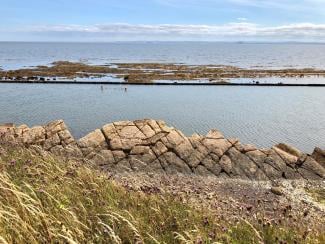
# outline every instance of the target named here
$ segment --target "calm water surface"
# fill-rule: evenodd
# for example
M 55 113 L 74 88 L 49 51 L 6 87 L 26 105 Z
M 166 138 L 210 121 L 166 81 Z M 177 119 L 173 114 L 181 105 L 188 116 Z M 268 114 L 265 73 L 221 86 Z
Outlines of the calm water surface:
M 163 119 L 173 126 L 182 130 L 185 134 L 190 135 L 195 132 L 203 134 L 207 133 L 209 129 L 216 128 L 220 130 L 228 137 L 239 137 L 241 141 L 267 147 L 279 142 L 289 143 L 307 152 L 311 152 L 315 146 L 325 147 L 325 88 L 301 87 L 182 87 L 129 86 L 126 93 L 123 86 L 116 85 L 104 86 L 103 91 L 99 85 L 52 85 L 30 84 L 0 84 L 0 123 L 13 122 L 17 124 L 26 123 L 31 126 L 45 123 L 49 121 L 61 118 L 65 120 L 75 137 L 80 137 L 93 130 L 109 122 L 123 120 L 130 120 L 146 118 Z
M 94 64 L 101 64 L 125 62 L 162 62 L 173 63 L 230 65 L 248 68 L 265 68 L 269 69 L 278 68 L 325 68 L 325 44 L 254 44 L 199 42 L 147 42 L 105 43 L 26 43 L 0 42 L 0 67 L 7 69 L 16 69 L 25 66 L 29 67 L 35 65 L 47 65 L 57 60 L 79 61 Z

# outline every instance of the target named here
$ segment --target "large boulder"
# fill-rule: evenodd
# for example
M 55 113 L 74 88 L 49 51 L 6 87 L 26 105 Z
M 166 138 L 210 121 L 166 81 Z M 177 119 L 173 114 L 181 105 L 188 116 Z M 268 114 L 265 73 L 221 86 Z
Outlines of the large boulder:
M 96 151 L 100 151 L 102 149 L 107 149 L 108 147 L 106 140 L 101 130 L 97 129 L 79 140 L 78 143 L 79 146 L 85 155 L 87 155 L 92 152 Z

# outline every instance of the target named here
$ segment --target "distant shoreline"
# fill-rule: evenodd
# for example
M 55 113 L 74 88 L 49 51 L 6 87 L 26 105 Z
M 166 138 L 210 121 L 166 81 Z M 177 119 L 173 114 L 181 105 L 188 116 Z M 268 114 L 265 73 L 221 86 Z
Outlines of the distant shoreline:
M 51 84 L 98 84 L 102 85 L 115 84 L 128 84 L 132 85 L 136 84 L 151 85 L 204 85 L 255 86 L 325 86 L 325 70 L 309 68 L 303 69 L 279 69 L 275 70 L 259 69 L 245 69 L 234 66 L 222 65 L 190 65 L 170 63 L 114 63 L 106 65 L 88 65 L 88 64 L 65 61 L 53 62 L 50 66 L 38 66 L 33 68 L 29 68 L 14 70 L 0 70 L 0 83 L 28 83 Z M 310 78 L 321 79 L 321 82 L 313 80 Z M 273 79 L 273 83 L 266 79 Z M 308 81 L 303 79 L 310 79 Z
M 254 83 L 238 83 L 216 82 L 206 82 L 202 83 L 188 82 L 169 82 L 171 83 L 163 82 L 149 82 L 143 83 L 121 82 L 99 81 L 75 81 L 71 80 L 67 81 L 39 81 L 21 80 L 17 81 L 7 80 L 0 80 L 0 84 L 45 84 L 62 85 L 66 84 L 81 85 L 115 85 L 148 86 L 243 86 L 266 87 L 325 87 L 325 84 L 311 84 L 303 83 L 305 84 L 295 83 L 262 83 L 258 84 Z

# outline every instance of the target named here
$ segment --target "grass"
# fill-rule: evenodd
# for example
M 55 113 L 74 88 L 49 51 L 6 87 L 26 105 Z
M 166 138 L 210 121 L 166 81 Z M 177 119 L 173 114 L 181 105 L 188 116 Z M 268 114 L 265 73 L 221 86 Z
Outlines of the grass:
M 130 191 L 120 186 L 106 175 L 91 167 L 74 162 L 67 162 L 49 156 L 43 157 L 34 155 L 29 150 L 17 148 L 3 151 L 0 157 L 0 243 L 145 243 L 275 243 L 281 240 L 291 243 L 297 242 L 310 243 L 322 243 L 324 236 L 303 237 L 292 230 L 271 226 L 262 227 L 250 223 L 243 219 L 231 224 L 226 221 L 222 221 L 215 217 L 210 210 L 192 207 L 169 195 L 148 194 Z

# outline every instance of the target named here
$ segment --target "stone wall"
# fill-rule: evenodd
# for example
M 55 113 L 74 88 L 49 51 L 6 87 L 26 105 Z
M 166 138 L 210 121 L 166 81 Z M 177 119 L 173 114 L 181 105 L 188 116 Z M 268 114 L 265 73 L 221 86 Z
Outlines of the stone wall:
M 62 120 L 55 121 L 43 126 L 38 126 L 30 128 L 25 125 L 17 126 L 10 124 L 0 126 L 0 143 L 11 142 L 22 144 L 26 146 L 41 149 L 62 157 L 81 160 L 95 164 L 104 170 L 112 172 L 138 171 L 173 174 L 178 173 L 204 175 L 227 178 L 236 178 L 256 180 L 269 180 L 282 178 L 289 179 L 302 179 L 321 180 L 325 179 L 324 156 L 324 150 L 317 147 L 312 155 L 308 155 L 286 144 L 279 144 L 269 149 L 259 149 L 252 145 L 241 144 L 238 139 L 226 139 L 218 130 L 212 130 L 205 136 L 195 134 L 188 138 L 180 131 L 168 126 L 162 121 L 146 120 L 124 121 L 108 124 L 92 132 L 79 140 L 75 140 Z

